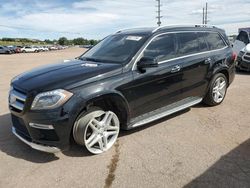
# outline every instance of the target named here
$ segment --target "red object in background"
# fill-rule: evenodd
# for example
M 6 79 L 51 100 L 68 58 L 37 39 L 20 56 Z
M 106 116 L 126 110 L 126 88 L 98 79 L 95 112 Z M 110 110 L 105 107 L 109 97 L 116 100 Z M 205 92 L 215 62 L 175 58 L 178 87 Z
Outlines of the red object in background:
M 21 48 L 16 48 L 15 52 L 17 53 L 21 53 Z
M 234 63 L 237 59 L 237 55 L 234 51 L 232 54 L 232 58 L 234 61 Z

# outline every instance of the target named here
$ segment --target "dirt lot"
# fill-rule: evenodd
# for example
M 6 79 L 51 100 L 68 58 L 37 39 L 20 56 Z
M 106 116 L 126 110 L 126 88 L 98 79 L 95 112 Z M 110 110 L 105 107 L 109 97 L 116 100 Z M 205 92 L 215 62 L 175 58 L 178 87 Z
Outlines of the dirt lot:
M 12 77 L 22 72 L 38 66 L 59 61 L 64 59 L 73 58 L 81 54 L 84 49 L 76 48 L 61 51 L 33 54 L 1 55 L 0 60 L 0 187 L 100 187 L 122 187 L 126 188 L 131 187 L 202 187 L 250 187 L 250 83 L 250 74 L 237 74 L 234 82 L 229 89 L 224 103 L 217 107 L 210 108 L 199 105 L 146 126 L 129 132 L 122 132 L 116 145 L 112 150 L 104 154 L 96 156 L 89 155 L 85 150 L 78 146 L 73 146 L 69 151 L 55 154 L 48 154 L 33 150 L 14 137 L 11 132 L 11 123 L 7 103 L 9 84 Z

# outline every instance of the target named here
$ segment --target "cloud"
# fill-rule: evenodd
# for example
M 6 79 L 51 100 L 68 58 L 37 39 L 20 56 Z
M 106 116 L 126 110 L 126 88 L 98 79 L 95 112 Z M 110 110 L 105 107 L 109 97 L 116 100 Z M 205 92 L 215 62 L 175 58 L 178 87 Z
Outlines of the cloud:
M 10 28 L 4 27 L 0 25 L 0 36 L 13 37 L 24 37 L 24 36 L 36 38 L 57 38 L 61 36 L 65 36 L 69 38 L 79 37 L 94 38 L 100 39 L 103 37 L 120 29 L 125 28 L 141 26 L 156 26 L 156 2 L 153 0 L 125 0 L 84 0 L 80 1 L 72 0 L 55 0 L 51 1 L 47 0 L 18 0 L 8 1 L 0 0 L 0 23 Z M 225 29 L 229 34 L 236 33 L 239 27 L 245 27 L 250 26 L 249 0 L 210 0 L 208 13 L 209 24 L 216 25 Z M 202 22 L 202 8 L 205 4 L 206 0 L 197 1 L 175 0 L 177 1 L 162 0 L 162 13 L 163 17 L 162 22 L 164 25 L 173 24 L 197 24 Z

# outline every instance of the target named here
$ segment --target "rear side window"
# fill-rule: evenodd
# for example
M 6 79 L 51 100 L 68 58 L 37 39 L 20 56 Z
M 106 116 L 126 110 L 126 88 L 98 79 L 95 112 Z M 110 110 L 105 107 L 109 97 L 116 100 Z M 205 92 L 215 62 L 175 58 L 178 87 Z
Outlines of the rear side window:
M 197 37 L 199 44 L 201 53 L 202 52 L 210 50 L 209 49 L 206 41 L 204 35 L 205 37 L 204 33 L 197 33 Z
M 178 33 L 176 34 L 178 41 L 178 56 L 189 55 L 189 54 L 198 53 L 200 52 L 199 42 L 197 38 L 197 34 L 192 32 L 188 33 Z
M 209 46 L 210 50 L 213 50 L 220 49 L 226 46 L 220 35 L 217 33 L 204 33 L 206 40 Z
M 155 38 L 148 46 L 145 50 L 144 53 L 144 57 L 149 57 L 158 58 L 159 61 L 162 61 L 170 59 L 175 57 L 176 56 L 175 49 L 175 35 L 173 34 L 165 34 L 167 35 L 162 35 Z

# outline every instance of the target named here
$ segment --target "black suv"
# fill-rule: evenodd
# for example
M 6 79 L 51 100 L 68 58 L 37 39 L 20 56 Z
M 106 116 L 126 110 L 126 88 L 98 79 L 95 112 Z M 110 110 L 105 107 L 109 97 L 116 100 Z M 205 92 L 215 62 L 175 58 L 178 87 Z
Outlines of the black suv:
M 105 38 L 95 46 L 79 57 L 72 61 L 48 66 L 36 69 L 30 72 L 23 73 L 12 80 L 9 98 L 9 106 L 12 116 L 13 125 L 12 132 L 25 143 L 38 150 L 49 152 L 56 152 L 67 148 L 71 140 L 86 147 L 88 151 L 94 154 L 98 154 L 110 149 L 117 139 L 120 129 L 130 129 L 141 126 L 158 119 L 202 102 L 212 106 L 220 104 L 225 97 L 227 89 L 235 75 L 235 58 L 224 31 L 215 27 L 195 26 L 176 26 L 174 27 L 146 28 L 122 30 Z

